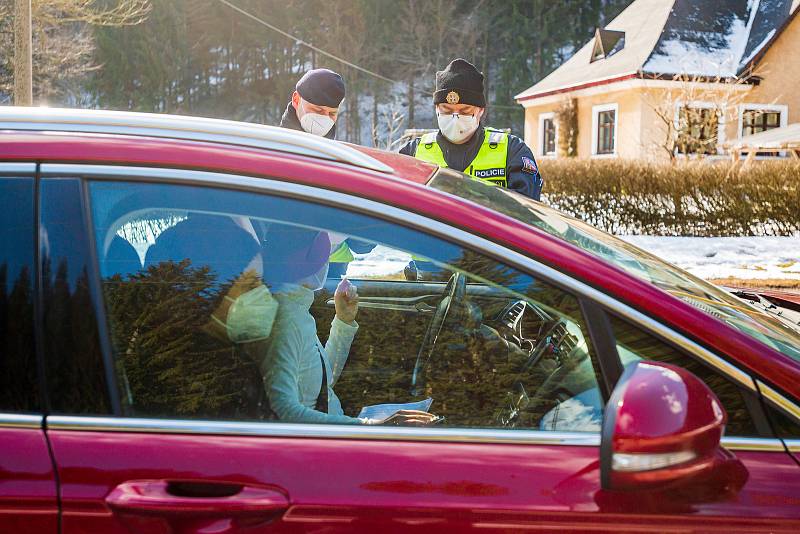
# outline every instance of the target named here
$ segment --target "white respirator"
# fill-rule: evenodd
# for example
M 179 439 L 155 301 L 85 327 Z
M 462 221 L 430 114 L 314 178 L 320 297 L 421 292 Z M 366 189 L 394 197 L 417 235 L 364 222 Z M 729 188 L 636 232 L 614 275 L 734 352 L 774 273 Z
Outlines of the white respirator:
M 235 343 L 241 343 L 265 340 L 270 335 L 279 304 L 272 296 L 267 287 L 262 284 L 235 299 L 225 296 L 226 300 L 233 301 L 227 313 L 226 323 L 224 324 L 212 315 L 212 319 L 225 327 L 230 340 Z
M 470 138 L 478 128 L 479 122 L 477 118 L 473 115 L 443 114 L 437 112 L 437 117 L 439 128 L 443 136 L 453 143 L 458 144 Z
M 336 122 L 328 116 L 314 113 L 306 112 L 304 109 L 303 114 L 299 119 L 300 124 L 304 131 L 319 136 L 325 136 L 331 129 Z

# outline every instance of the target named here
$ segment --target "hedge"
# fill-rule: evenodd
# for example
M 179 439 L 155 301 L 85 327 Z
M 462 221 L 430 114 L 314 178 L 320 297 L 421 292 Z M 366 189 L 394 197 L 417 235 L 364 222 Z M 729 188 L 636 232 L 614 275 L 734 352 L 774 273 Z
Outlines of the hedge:
M 709 236 L 800 235 L 800 161 L 759 161 L 746 167 L 740 163 L 699 161 L 681 162 L 674 165 L 623 160 L 553 159 L 539 162 L 545 184 L 542 197 L 546 203 L 612 233 L 627 234 Z

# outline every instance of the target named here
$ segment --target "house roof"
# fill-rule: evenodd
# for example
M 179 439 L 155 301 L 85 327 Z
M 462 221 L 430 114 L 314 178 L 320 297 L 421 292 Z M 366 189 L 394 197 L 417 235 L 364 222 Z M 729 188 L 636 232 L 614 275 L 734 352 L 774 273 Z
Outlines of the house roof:
M 605 29 L 625 32 L 624 48 L 603 59 L 590 62 L 595 43 L 594 39 L 586 44 L 567 61 L 537 84 L 516 96 L 519 102 L 555 93 L 632 77 L 688 75 L 712 78 L 737 76 L 764 51 L 800 9 L 800 0 L 636 0 L 608 25 Z

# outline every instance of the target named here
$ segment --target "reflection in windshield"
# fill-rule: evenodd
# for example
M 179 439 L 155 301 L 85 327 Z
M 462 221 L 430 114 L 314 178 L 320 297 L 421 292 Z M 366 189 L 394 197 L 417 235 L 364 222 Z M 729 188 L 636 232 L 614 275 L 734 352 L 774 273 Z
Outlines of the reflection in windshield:
M 442 168 L 430 183 L 432 187 L 483 205 L 547 232 L 607 261 L 639 278 L 649 282 L 796 360 L 800 361 L 800 332 L 773 315 L 752 306 L 748 303 L 630 244 L 533 200 L 503 188 L 489 187 L 475 180 L 465 179 L 463 174 Z

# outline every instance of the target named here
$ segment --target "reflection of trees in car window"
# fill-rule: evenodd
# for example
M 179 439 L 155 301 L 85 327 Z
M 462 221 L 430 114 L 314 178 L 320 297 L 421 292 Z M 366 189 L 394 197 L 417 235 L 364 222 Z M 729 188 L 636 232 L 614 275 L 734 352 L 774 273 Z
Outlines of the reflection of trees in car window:
M 218 289 L 215 276 L 206 265 L 192 266 L 188 259 L 179 263 L 162 262 L 144 271 L 123 276 L 118 274 L 105 279 L 103 285 L 108 310 L 112 343 L 119 375 L 122 379 L 120 386 L 123 403 L 128 409 L 128 415 L 198 417 L 252 419 L 260 417 L 261 379 L 255 361 L 242 349 L 213 333 L 210 317 L 230 286 L 230 281 Z
M 652 360 L 676 365 L 691 372 L 704 381 L 720 400 L 728 415 L 728 422 L 725 435 L 742 436 L 755 436 L 759 435 L 743 397 L 745 393 L 731 381 L 722 375 L 713 371 L 700 362 L 614 315 L 610 317 L 623 366 L 638 359 Z
M 2 209 L 0 216 L 0 410 L 8 412 L 27 412 L 40 410 L 36 360 L 34 349 L 34 239 L 33 179 L 0 178 L 0 194 L 7 206 L 14 206 L 14 209 Z

